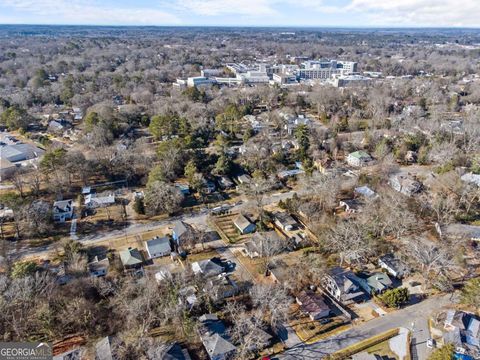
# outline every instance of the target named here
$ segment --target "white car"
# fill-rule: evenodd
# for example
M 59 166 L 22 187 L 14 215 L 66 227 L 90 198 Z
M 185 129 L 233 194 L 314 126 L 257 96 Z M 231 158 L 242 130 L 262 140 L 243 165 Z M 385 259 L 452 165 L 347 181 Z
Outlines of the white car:
M 428 348 L 435 348 L 436 346 L 436 341 L 434 339 L 430 338 L 426 340 L 428 341 L 427 342 L 426 344 Z

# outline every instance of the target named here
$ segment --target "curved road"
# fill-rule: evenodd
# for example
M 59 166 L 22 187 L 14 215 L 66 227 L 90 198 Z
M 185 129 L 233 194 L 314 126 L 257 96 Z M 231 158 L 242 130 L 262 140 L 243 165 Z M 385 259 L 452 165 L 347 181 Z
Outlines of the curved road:
M 404 327 L 412 330 L 412 323 L 414 323 L 413 333 L 412 337 L 416 339 L 414 351 L 417 355 L 417 359 L 424 360 L 428 359 L 428 349 L 426 346 L 426 341 L 430 336 L 427 323 L 429 317 L 434 311 L 438 311 L 444 306 L 451 304 L 450 295 L 443 295 L 430 298 L 421 302 L 372 320 L 350 329 L 346 331 L 310 345 L 302 343 L 292 348 L 277 356 L 278 359 L 291 360 L 309 360 L 320 359 L 326 356 L 358 342 L 387 331 L 393 328 Z

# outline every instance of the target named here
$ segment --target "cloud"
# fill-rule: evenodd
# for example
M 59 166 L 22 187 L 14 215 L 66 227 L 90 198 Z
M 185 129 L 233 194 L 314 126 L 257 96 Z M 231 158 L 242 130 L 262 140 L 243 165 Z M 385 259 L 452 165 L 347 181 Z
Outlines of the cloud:
M 101 25 L 130 24 L 157 25 L 171 25 L 181 23 L 180 19 L 176 16 L 157 8 L 128 8 L 117 5 L 108 6 L 102 5 L 94 0 L 89 0 L 85 1 L 77 0 L 0 0 L 0 6 L 11 9 L 22 14 L 21 18 L 24 19 L 28 13 L 36 21 L 44 23 L 69 24 L 97 24 Z
M 479 27 L 480 0 L 464 0 L 460 3 L 456 0 L 153 0 L 143 1 L 143 7 L 132 6 L 133 1 L 121 0 L 0 0 L 0 9 L 12 10 L 12 13 L 0 14 L 0 22 L 26 22 L 48 23 L 81 24 L 109 24 L 170 25 L 204 23 L 225 25 L 232 21 L 239 23 L 259 25 L 277 24 L 281 25 L 304 24 L 320 26 L 325 23 L 341 26 L 426 26 L 447 27 L 451 26 L 466 27 Z
M 191 11 L 197 14 L 207 16 L 236 15 L 259 16 L 272 16 L 277 14 L 277 12 L 272 5 L 277 1 L 270 0 L 178 0 L 177 5 L 180 10 L 184 10 Z
M 465 27 L 478 27 L 480 23 L 478 16 L 480 9 L 480 1 L 476 0 L 463 0 L 459 3 L 458 0 L 385 0 L 381 1 L 373 0 L 352 0 L 350 4 L 344 7 L 342 11 L 351 11 L 357 13 L 363 14 L 372 21 L 372 25 L 405 26 L 423 26 L 446 27 L 452 26 Z

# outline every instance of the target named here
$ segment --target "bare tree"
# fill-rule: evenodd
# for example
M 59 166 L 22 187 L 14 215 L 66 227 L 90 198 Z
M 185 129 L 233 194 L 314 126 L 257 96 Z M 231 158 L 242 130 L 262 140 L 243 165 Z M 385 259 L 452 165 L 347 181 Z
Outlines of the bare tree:
M 250 290 L 250 294 L 253 306 L 264 316 L 273 328 L 275 328 L 279 325 L 287 320 L 289 316 L 289 308 L 292 300 L 285 288 L 279 285 L 255 284 Z

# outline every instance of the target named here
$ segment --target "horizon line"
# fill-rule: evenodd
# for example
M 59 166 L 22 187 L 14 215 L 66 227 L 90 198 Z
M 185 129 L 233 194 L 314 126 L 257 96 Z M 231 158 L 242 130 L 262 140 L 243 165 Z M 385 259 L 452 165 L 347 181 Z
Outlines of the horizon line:
M 277 28 L 298 29 L 381 29 L 404 30 L 410 29 L 415 30 L 450 30 L 480 30 L 480 26 L 476 27 L 468 26 L 431 26 L 427 25 L 409 26 L 396 26 L 382 25 L 372 26 L 350 25 L 237 25 L 207 24 L 163 25 L 128 24 L 53 24 L 31 23 L 0 23 L 0 26 L 38 26 L 60 27 L 64 26 L 77 27 L 108 27 L 151 28 L 193 28 L 197 27 L 202 28 L 263 28 L 273 29 Z

